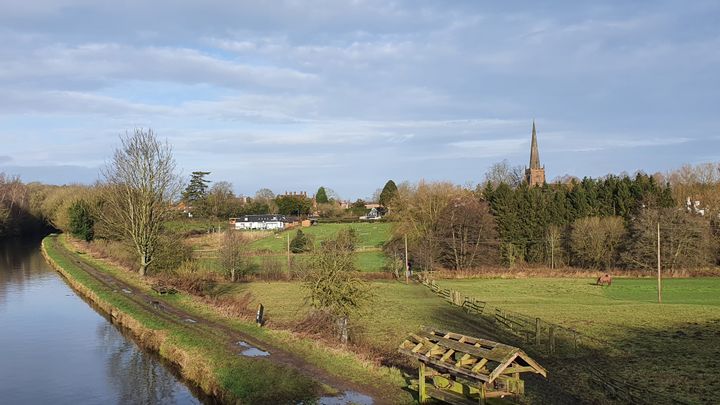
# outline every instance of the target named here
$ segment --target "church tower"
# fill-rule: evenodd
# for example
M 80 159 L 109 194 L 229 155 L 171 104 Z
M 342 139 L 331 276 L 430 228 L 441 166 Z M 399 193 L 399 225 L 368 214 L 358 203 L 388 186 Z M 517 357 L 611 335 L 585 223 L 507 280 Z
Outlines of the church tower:
M 544 165 L 542 168 L 540 165 L 539 153 L 538 148 L 535 124 L 533 119 L 532 135 L 530 159 L 530 165 L 528 169 L 526 169 L 526 181 L 530 187 L 537 186 L 542 186 L 545 182 L 545 172 Z

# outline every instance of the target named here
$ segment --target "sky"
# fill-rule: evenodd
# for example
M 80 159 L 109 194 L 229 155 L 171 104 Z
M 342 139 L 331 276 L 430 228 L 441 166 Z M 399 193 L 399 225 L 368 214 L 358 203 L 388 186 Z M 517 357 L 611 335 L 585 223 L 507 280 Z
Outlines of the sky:
M 506 159 L 513 165 L 528 165 L 532 121 L 537 123 L 540 156 L 549 180 L 567 174 L 582 177 L 634 171 L 663 172 L 684 165 L 720 161 L 720 1 L 423 1 L 325 0 L 321 1 L 159 0 L 100 1 L 96 0 L 0 0 L 0 172 L 18 175 L 24 180 L 52 183 L 92 183 L 100 178 L 99 170 L 109 159 L 122 133 L 148 127 L 171 144 L 183 177 L 196 170 L 211 171 L 210 180 L 231 182 L 238 194 L 252 195 L 262 186 L 276 191 L 314 191 L 322 185 L 346 199 L 368 198 L 387 181 L 445 180 L 468 185 L 481 183 L 488 166 Z

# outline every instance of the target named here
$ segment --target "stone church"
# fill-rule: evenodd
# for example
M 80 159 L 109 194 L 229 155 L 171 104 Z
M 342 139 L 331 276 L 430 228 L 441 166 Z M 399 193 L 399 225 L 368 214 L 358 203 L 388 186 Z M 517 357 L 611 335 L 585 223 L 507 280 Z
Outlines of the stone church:
M 545 168 L 540 166 L 540 162 L 537 139 L 535 123 L 533 120 L 530 160 L 530 166 L 526 170 L 526 181 L 530 187 L 537 186 L 542 186 L 545 182 Z

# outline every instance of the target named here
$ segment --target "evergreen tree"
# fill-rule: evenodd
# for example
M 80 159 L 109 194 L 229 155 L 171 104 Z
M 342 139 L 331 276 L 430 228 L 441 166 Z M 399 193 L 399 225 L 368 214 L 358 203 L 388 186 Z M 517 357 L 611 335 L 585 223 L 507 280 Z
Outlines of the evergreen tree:
M 69 223 L 69 230 L 71 234 L 77 238 L 87 241 L 91 241 L 94 236 L 94 220 L 90 212 L 90 208 L 86 202 L 82 200 L 74 202 L 68 209 Z
M 303 230 L 298 230 L 295 236 L 290 243 L 290 249 L 292 253 L 302 253 L 306 252 L 310 250 L 312 246 L 310 238 L 301 231 Z
M 379 204 L 385 207 L 387 207 L 390 202 L 397 194 L 398 190 L 396 185 L 393 180 L 388 180 L 381 192 L 379 196 Z
M 330 202 L 329 201 L 325 188 L 321 186 L 318 190 L 316 194 L 315 199 L 318 204 L 322 204 Z
M 189 183 L 182 195 L 184 202 L 191 204 L 197 201 L 204 199 L 207 195 L 209 180 L 205 179 L 205 176 L 209 175 L 211 172 L 195 171 L 191 173 L 191 178 Z

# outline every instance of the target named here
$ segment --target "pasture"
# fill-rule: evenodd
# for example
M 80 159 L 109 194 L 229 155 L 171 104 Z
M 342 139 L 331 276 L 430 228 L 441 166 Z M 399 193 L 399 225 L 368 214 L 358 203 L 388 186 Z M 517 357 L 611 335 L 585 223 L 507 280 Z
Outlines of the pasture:
M 331 223 L 324 223 L 305 228 L 297 228 L 280 232 L 264 231 L 242 231 L 243 236 L 249 240 L 254 263 L 259 264 L 265 260 L 275 260 L 280 268 L 287 272 L 287 262 L 286 257 L 288 236 L 292 239 L 299 229 L 312 238 L 315 244 L 334 237 L 341 230 L 349 227 L 355 230 L 358 238 L 356 250 L 356 264 L 359 270 L 365 272 L 382 272 L 387 264 L 388 259 L 381 249 L 384 243 L 389 239 L 391 223 L 351 223 L 347 224 Z M 186 239 L 192 246 L 195 251 L 195 256 L 210 269 L 218 269 L 217 256 L 217 251 L 222 243 L 223 233 L 213 233 L 191 237 Z M 204 223 L 197 223 L 194 228 L 189 224 L 184 224 L 183 230 L 194 229 L 208 225 Z M 303 256 L 300 254 L 292 254 L 296 258 Z M 174 224 L 175 228 L 180 228 L 178 224 Z
M 590 279 L 549 278 L 525 279 L 474 279 L 437 281 L 441 287 L 457 290 L 498 307 L 563 325 L 621 348 L 630 354 L 623 357 L 603 359 L 600 366 L 612 375 L 634 384 L 697 403 L 709 402 L 720 389 L 720 367 L 716 360 L 720 355 L 720 278 L 672 279 L 664 280 L 664 303 L 656 304 L 655 279 L 615 279 L 611 287 L 596 287 Z M 427 325 L 476 336 L 493 336 L 496 332 L 478 319 L 434 295 L 425 286 L 389 281 L 372 282 L 375 298 L 355 320 L 355 331 L 362 344 L 393 357 L 398 344 L 406 334 Z M 238 296 L 251 293 L 255 302 L 262 302 L 265 307 L 272 327 L 292 328 L 305 318 L 309 309 L 304 303 L 301 282 L 254 282 L 234 285 L 231 293 Z

